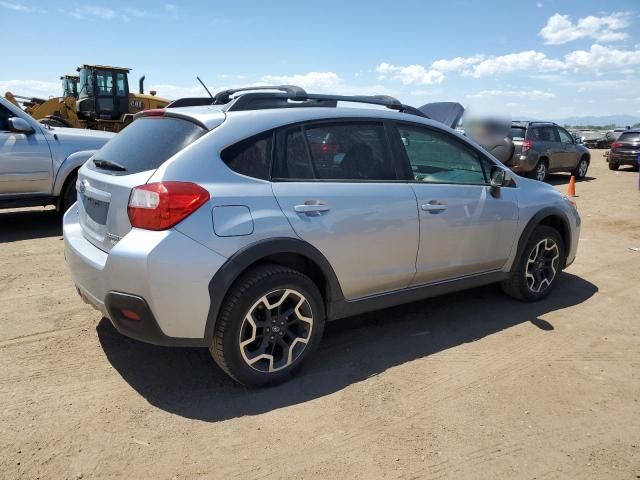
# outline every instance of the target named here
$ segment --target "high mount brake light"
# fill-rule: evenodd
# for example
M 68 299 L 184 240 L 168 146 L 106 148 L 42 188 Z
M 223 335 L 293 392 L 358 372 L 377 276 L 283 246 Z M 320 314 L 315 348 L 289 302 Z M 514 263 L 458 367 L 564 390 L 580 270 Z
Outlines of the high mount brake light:
M 142 116 L 145 117 L 159 117 L 164 116 L 166 112 L 165 109 L 149 109 L 151 110 L 146 110 L 141 112 Z
M 530 140 L 524 140 L 522 144 L 522 153 L 524 153 L 533 148 L 533 142 Z
M 131 193 L 127 210 L 130 222 L 133 227 L 150 230 L 165 230 L 172 227 L 190 215 L 211 198 L 209 192 L 197 184 L 186 182 L 167 181 L 142 185 L 134 188 Z

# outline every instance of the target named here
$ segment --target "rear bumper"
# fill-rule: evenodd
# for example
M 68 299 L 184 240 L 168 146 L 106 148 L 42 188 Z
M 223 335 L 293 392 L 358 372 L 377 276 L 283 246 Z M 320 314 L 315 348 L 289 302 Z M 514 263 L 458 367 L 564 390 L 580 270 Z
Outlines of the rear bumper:
M 640 155 L 640 151 L 636 152 L 619 152 L 609 151 L 608 162 L 614 162 L 621 165 L 630 165 L 637 166 Z
M 515 154 L 507 165 L 511 170 L 519 174 L 525 174 L 529 173 L 533 171 L 537 163 L 537 156 L 526 154 Z
M 206 344 L 205 328 L 210 305 L 209 284 L 213 276 L 226 259 L 181 233 L 175 230 L 156 232 L 133 229 L 107 253 L 97 248 L 84 237 L 79 223 L 77 206 L 73 206 L 64 216 L 63 227 L 66 261 L 72 278 L 82 298 L 107 317 L 120 332 L 135 339 L 159 345 L 190 346 L 202 346 Z M 119 314 L 117 308 L 125 299 L 141 313 L 139 321 L 132 321 Z

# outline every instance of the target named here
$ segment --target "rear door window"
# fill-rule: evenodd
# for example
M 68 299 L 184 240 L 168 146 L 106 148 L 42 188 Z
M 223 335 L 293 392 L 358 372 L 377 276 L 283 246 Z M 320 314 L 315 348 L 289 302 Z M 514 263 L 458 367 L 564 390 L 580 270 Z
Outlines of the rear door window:
M 281 179 L 353 181 L 391 181 L 397 178 L 392 158 L 389 153 L 383 124 L 375 122 L 343 122 L 345 123 L 313 124 L 288 130 L 285 134 L 282 158 L 274 173 L 274 178 Z
M 147 118 L 143 117 L 136 120 L 103 146 L 94 156 L 95 161 L 104 160 L 107 165 L 109 161 L 126 169 L 113 170 L 106 168 L 104 173 L 117 174 L 130 174 L 156 169 L 171 157 L 205 134 L 207 130 L 196 124 L 186 120 L 167 117 L 153 117 Z M 91 168 L 99 168 L 94 165 L 90 161 Z

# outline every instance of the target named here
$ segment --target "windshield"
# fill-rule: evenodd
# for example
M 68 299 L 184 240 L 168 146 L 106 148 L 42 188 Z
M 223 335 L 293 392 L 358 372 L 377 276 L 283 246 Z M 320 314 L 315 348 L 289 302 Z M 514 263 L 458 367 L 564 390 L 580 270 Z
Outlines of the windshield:
M 79 75 L 79 97 L 85 97 L 93 95 L 93 89 L 90 72 L 88 69 L 81 69 Z

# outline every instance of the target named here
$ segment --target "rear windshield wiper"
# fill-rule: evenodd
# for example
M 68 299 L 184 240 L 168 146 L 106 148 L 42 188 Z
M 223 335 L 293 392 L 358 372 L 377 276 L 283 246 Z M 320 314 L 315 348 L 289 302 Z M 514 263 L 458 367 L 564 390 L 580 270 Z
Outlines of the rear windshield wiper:
M 94 165 L 101 169 L 117 171 L 127 171 L 126 167 L 115 162 L 109 160 L 99 159 L 93 159 Z

